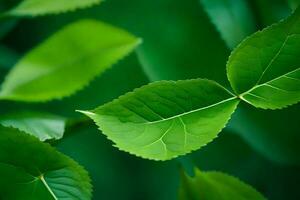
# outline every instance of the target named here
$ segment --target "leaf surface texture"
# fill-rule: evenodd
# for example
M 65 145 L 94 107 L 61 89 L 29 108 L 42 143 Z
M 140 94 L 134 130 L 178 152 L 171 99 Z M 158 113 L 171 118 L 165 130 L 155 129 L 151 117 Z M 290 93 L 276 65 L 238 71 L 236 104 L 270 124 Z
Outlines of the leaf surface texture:
M 213 140 L 225 125 L 238 104 L 238 99 L 221 86 L 212 81 L 201 79 L 193 79 L 195 80 L 177 81 L 166 81 L 156 82 L 140 88 L 96 109 L 92 111 L 81 111 L 85 114 L 92 118 L 108 138 L 115 142 L 117 147 L 120 149 L 142 157 L 157 160 L 167 160 L 188 153 L 201 147 Z
M 3 84 L 0 93 L 0 99 L 20 101 L 44 101 L 61 98 L 72 94 L 81 89 L 85 86 L 93 79 L 126 55 L 130 53 L 141 41 L 132 35 L 122 30 L 101 22 L 92 20 L 81 20 L 65 27 L 26 55 L 17 63 L 7 76 Z
M 242 42 L 235 51 L 231 54 L 227 65 L 228 77 L 232 87 L 237 94 L 245 101 L 259 108 L 272 109 L 279 109 L 296 103 L 300 101 L 300 16 L 300 9 L 297 9 L 289 18 L 254 34 Z
M 58 152 L 48 144 L 43 143 L 34 137 L 20 132 L 16 129 L 0 127 L 0 172 L 1 176 L 0 183 L 0 195 L 1 199 L 12 200 L 18 199 L 31 200 L 45 199 L 48 200 L 74 199 L 87 200 L 91 199 L 91 188 L 90 179 L 86 171 L 74 161 L 68 157 Z

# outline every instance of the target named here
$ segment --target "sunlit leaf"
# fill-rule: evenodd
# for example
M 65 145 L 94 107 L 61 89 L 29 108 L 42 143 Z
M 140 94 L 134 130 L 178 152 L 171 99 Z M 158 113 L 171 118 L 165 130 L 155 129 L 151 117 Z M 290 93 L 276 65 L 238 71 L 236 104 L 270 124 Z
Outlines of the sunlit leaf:
M 80 111 L 93 119 L 103 132 L 110 139 L 115 142 L 116 146 L 120 149 L 142 157 L 157 160 L 167 160 L 190 152 L 198 149 L 213 140 L 225 125 L 238 104 L 238 99 L 221 86 L 212 81 L 201 79 L 178 81 L 163 81 L 150 84 L 125 95 L 92 111 Z
M 16 128 L 27 133 L 37 137 L 38 138 L 42 141 L 49 139 L 58 139 L 62 138 L 64 133 L 65 127 L 65 119 L 61 117 L 53 115 L 47 113 L 25 112 L 15 112 L 17 113 L 13 113 L 5 115 L 1 115 L 0 118 L 0 124 L 1 124 L 6 127 L 11 127 Z
M 0 182 L 0 195 L 1 199 L 13 200 L 14 199 L 22 199 L 26 200 L 39 199 L 51 200 L 56 199 L 74 199 L 87 200 L 91 199 L 91 188 L 90 179 L 86 171 L 74 161 L 68 157 L 58 152 L 48 144 L 43 143 L 32 136 L 20 132 L 15 129 L 0 127 L 0 173 L 1 177 Z
M 267 200 L 263 196 L 250 186 L 241 181 L 236 178 L 220 172 L 200 172 L 197 168 L 195 171 L 195 177 L 190 177 L 183 173 L 182 175 L 181 186 L 179 192 L 179 200 L 248 200 L 252 199 L 259 200 Z
M 296 103 L 300 101 L 300 21 L 300 9 L 297 9 L 294 14 L 287 19 L 254 34 L 242 42 L 238 47 L 231 55 L 227 65 L 228 75 L 231 85 L 241 99 L 259 108 L 274 109 L 282 108 Z
M 5 14 L 13 16 L 33 16 L 51 14 L 56 14 L 65 12 L 69 11 L 73 11 L 77 9 L 89 7 L 99 3 L 103 1 L 101 0 L 49 0 L 23 0 L 14 8 L 13 8 L 6 13 Z
M 124 31 L 98 21 L 90 20 L 83 20 L 67 26 L 30 52 L 21 59 L 7 76 L 3 84 L 0 93 L 0 99 L 20 101 L 44 101 L 54 99 L 58 99 L 72 94 L 86 86 L 93 78 L 104 71 L 120 59 L 129 53 L 140 43 L 139 39 Z

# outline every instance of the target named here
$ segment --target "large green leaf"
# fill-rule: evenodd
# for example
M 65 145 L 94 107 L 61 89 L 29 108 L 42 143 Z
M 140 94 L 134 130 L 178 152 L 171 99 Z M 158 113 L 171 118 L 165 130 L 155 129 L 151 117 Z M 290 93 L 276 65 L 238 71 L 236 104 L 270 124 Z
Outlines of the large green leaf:
M 265 200 L 265 198 L 252 187 L 233 177 L 223 173 L 217 172 L 200 172 L 197 168 L 195 171 L 195 177 L 190 177 L 183 173 L 182 176 L 182 181 L 181 186 L 179 192 L 179 200 L 248 200 L 252 199 L 259 200 Z
M 227 67 L 228 73 L 228 77 L 233 88 L 241 99 L 257 107 L 271 109 L 278 109 L 296 103 L 300 101 L 300 15 L 300 9 L 297 9 L 294 14 L 285 20 L 271 26 L 261 31 L 256 33 L 242 42 L 230 57 Z
M 6 13 L 5 12 L 6 15 L 15 16 L 33 16 L 51 14 L 56 14 L 65 12 L 69 11 L 73 11 L 77 9 L 84 8 L 92 6 L 101 2 L 103 0 L 83 0 L 85 1 L 79 0 L 22 0 L 16 7 L 10 10 Z
M 208 14 L 223 38 L 227 44 L 228 47 L 232 49 L 239 43 L 247 36 L 256 31 L 256 27 L 254 17 L 250 8 L 248 4 L 247 0 L 200 0 L 204 8 Z
M 83 20 L 69 25 L 55 34 L 20 60 L 8 75 L 3 84 L 0 93 L 0 99 L 23 101 L 43 101 L 60 98 L 70 95 L 86 86 L 93 78 L 107 69 L 113 64 L 133 50 L 140 42 L 140 40 L 128 33 L 124 31 L 98 21 L 88 20 Z
M 43 199 L 47 200 L 60 199 L 75 199 L 86 200 L 91 199 L 91 186 L 89 177 L 86 171 L 74 161 L 68 157 L 58 152 L 48 144 L 43 143 L 31 136 L 20 132 L 15 129 L 0 127 L 0 173 L 1 177 L 0 182 L 0 195 L 1 199 L 12 200 L 18 199 L 29 200 L 38 200 Z
M 28 112 L 15 112 L 17 113 L 13 113 L 0 116 L 0 124 L 1 124 L 6 127 L 11 127 L 16 128 L 27 133 L 35 136 L 41 140 L 42 141 L 49 139 L 58 139 L 62 138 L 64 133 L 65 127 L 65 119 L 61 117 L 54 115 L 46 113 Z
M 193 79 L 195 80 L 177 81 L 163 81 L 150 84 L 125 95 L 114 101 L 104 105 L 92 111 L 80 111 L 93 119 L 103 132 L 110 139 L 115 142 L 117 147 L 120 149 L 142 157 L 157 160 L 167 160 L 188 153 L 201 147 L 213 140 L 225 125 L 239 102 L 237 98 L 221 86 L 212 81 L 201 79 Z

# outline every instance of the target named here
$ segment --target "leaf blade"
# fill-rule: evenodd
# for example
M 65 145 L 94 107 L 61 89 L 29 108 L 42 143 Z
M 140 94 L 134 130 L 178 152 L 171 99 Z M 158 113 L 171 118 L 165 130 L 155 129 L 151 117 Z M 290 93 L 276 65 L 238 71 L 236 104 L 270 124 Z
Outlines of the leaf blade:
M 113 64 L 128 54 L 140 43 L 141 40 L 122 30 L 98 21 L 90 20 L 81 20 L 81 21 L 73 23 L 65 27 L 29 53 L 22 59 L 21 59 L 7 76 L 3 84 L 0 93 L 0 99 L 19 101 L 44 101 L 61 98 L 72 94 L 86 86 L 97 75 L 102 73 Z
M 279 109 L 296 103 L 300 101 L 300 71 L 299 61 L 300 47 L 300 31 L 299 27 L 300 21 L 300 9 L 297 9 L 294 14 L 285 20 L 271 26 L 261 31 L 254 34 L 242 42 L 236 50 L 230 56 L 227 66 L 227 72 L 228 78 L 234 90 L 241 98 L 243 100 L 259 108 L 272 109 Z
M 54 115 L 48 113 L 28 112 L 17 112 L 15 113 L 11 113 L 0 116 L 0 124 L 3 126 L 16 128 L 24 132 L 37 137 L 42 141 L 53 139 L 62 139 L 65 129 L 65 125 L 66 121 L 64 118 Z
M 86 171 L 74 161 L 68 157 L 58 152 L 48 144 L 42 143 L 38 139 L 11 128 L 5 128 L 0 125 L 0 147 L 1 151 L 0 156 L 0 169 L 1 177 L 0 183 L 1 197 L 5 199 L 54 199 L 60 199 L 62 194 L 66 194 L 68 198 L 72 198 L 72 195 L 77 195 L 78 199 L 91 199 L 91 188 L 90 179 Z M 62 184 L 54 186 L 49 184 L 48 179 L 52 178 L 54 173 L 58 178 L 51 183 Z M 65 178 L 74 182 L 65 182 Z M 64 185 L 69 185 L 69 188 L 64 187 Z
M 37 0 L 24 0 L 14 8 L 5 13 L 6 15 L 15 16 L 37 16 L 51 14 L 57 14 L 84 8 L 90 7 L 101 3 L 103 1 L 101 0 L 87 0 L 83 1 L 79 0 L 70 0 L 66 1 L 58 0 L 45 1 Z
M 144 158 L 159 160 L 167 160 L 188 153 L 201 147 L 214 139 L 227 122 L 239 102 L 236 97 L 221 86 L 212 81 L 201 79 L 193 79 L 195 80 L 177 81 L 164 81 L 156 82 L 135 90 L 110 103 L 101 106 L 93 111 L 80 111 L 93 119 L 107 137 L 116 143 L 116 146 L 120 149 Z M 199 128 L 204 130 L 199 132 Z
M 182 183 L 179 192 L 179 200 L 189 200 L 191 199 L 196 200 L 244 200 L 250 199 L 265 200 L 265 198 L 253 188 L 238 179 L 223 173 L 219 172 L 201 172 L 197 168 L 195 171 L 195 177 L 190 177 L 183 173 L 181 179 Z

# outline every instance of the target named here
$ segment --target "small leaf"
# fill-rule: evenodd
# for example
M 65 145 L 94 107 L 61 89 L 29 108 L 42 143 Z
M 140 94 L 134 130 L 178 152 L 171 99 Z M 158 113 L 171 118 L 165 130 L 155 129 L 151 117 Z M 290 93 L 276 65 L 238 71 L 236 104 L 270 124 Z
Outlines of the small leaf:
M 103 1 L 101 0 L 83 0 L 85 1 L 79 0 L 22 0 L 20 4 L 19 4 L 14 8 L 7 12 L 6 14 L 12 16 L 34 16 L 50 14 L 57 14 L 66 12 L 71 11 L 82 8 L 90 7 L 96 4 L 98 4 Z
M 181 186 L 179 192 L 179 200 L 248 200 L 252 199 L 259 200 L 266 200 L 262 195 L 255 190 L 255 189 L 234 177 L 218 172 L 200 172 L 197 168 L 195 171 L 195 177 L 190 177 L 183 172 L 182 175 Z
M 0 124 L 1 124 L 6 127 L 11 127 L 16 128 L 27 133 L 37 137 L 38 138 L 42 141 L 44 141 L 50 139 L 58 139 L 62 138 L 64 133 L 65 127 L 65 119 L 61 117 L 53 115 L 47 113 L 25 112 L 17 112 L 19 113 L 14 113 L 0 116 Z
M 92 118 L 108 138 L 115 142 L 118 148 L 144 158 L 159 160 L 167 160 L 188 153 L 201 147 L 213 140 L 225 125 L 238 104 L 238 99 L 220 85 L 212 81 L 201 79 L 178 81 L 163 81 L 150 84 L 125 95 L 114 101 L 99 107 L 93 111 L 80 111 Z
M 229 80 L 235 92 L 239 95 L 241 99 L 259 108 L 272 109 L 279 109 L 296 103 L 300 101 L 300 14 L 300 9 L 297 9 L 294 14 L 285 20 L 271 26 L 261 31 L 254 34 L 242 42 L 232 54 L 229 59 L 227 67 Z
M 87 172 L 73 160 L 66 156 L 58 152 L 48 144 L 43 143 L 34 137 L 20 132 L 15 129 L 9 128 L 0 127 L 0 199 L 22 199 L 26 200 L 33 199 L 43 199 L 47 200 L 58 199 L 74 199 L 87 200 L 91 199 L 91 188 L 90 179 Z
M 141 41 L 128 33 L 124 31 L 98 21 L 88 20 L 83 20 L 67 26 L 26 55 L 19 61 L 6 78 L 3 84 L 0 93 L 0 99 L 20 101 L 31 101 L 35 102 L 61 98 L 72 94 L 86 86 L 94 77 L 103 72 L 113 64 L 133 50 Z
M 254 32 L 256 29 L 255 21 L 247 1 L 245 0 L 200 0 L 205 10 L 208 14 L 211 20 L 216 27 L 227 44 L 228 47 L 232 49 L 239 43 L 247 36 Z

